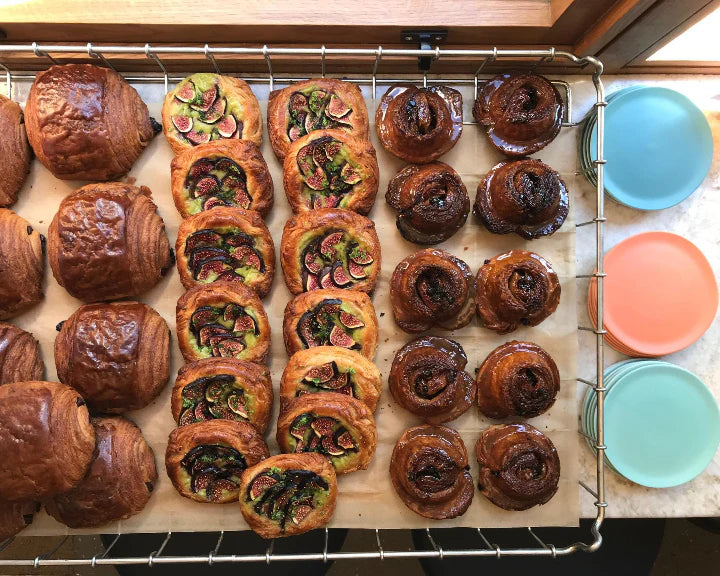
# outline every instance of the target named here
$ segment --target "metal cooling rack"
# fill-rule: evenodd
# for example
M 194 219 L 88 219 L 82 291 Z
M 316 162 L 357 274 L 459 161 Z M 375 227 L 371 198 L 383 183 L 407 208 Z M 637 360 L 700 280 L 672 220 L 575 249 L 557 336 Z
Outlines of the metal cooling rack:
M 488 63 L 512 61 L 509 67 L 517 68 L 519 59 L 532 68 L 555 61 L 565 61 L 569 66 L 589 69 L 596 92 L 597 136 L 597 158 L 594 162 L 597 173 L 595 218 L 579 223 L 577 227 L 594 226 L 596 251 L 594 273 L 576 275 L 578 279 L 596 278 L 597 284 L 597 327 L 578 326 L 579 332 L 595 334 L 596 368 L 595 383 L 591 378 L 576 378 L 582 383 L 590 387 L 597 396 L 597 439 L 590 439 L 596 450 L 596 485 L 594 489 L 581 481 L 580 486 L 595 498 L 596 516 L 590 530 L 590 538 L 563 545 L 545 542 L 529 526 L 527 530 L 536 546 L 515 548 L 502 547 L 490 541 L 481 529 L 477 529 L 478 547 L 473 549 L 449 549 L 438 546 L 428 528 L 426 534 L 432 550 L 388 550 L 383 547 L 381 530 L 375 529 L 377 548 L 359 552 L 328 552 L 328 528 L 325 529 L 324 547 L 322 551 L 302 553 L 274 553 L 274 540 L 270 542 L 264 554 L 219 554 L 225 533 L 220 532 L 215 547 L 203 555 L 167 556 L 162 555 L 173 534 L 168 532 L 159 548 L 147 556 L 108 557 L 123 534 L 116 534 L 104 553 L 90 558 L 52 558 L 65 540 L 48 551 L 33 558 L 0 559 L 0 567 L 94 566 L 109 565 L 149 565 L 249 563 L 268 563 L 282 561 L 331 561 L 351 559 L 383 560 L 393 558 L 437 559 L 463 557 L 486 557 L 565 556 L 579 551 L 594 552 L 603 544 L 600 529 L 605 517 L 604 454 L 604 391 L 603 375 L 604 359 L 603 286 L 604 222 L 604 114 L 606 105 L 601 77 L 603 70 L 602 63 L 591 56 L 581 57 L 554 48 L 526 50 L 485 49 L 481 50 L 443 49 L 437 46 L 431 49 L 335 48 L 225 47 L 197 46 L 168 46 L 70 45 L 39 45 L 35 43 L 18 45 L 0 45 L 0 70 L 4 71 L 7 95 L 12 99 L 13 81 L 34 79 L 35 74 L 12 71 L 3 61 L 8 54 L 35 56 L 47 65 L 68 62 L 67 56 L 96 60 L 98 64 L 115 69 L 110 59 L 123 55 L 144 55 L 157 65 L 158 73 L 141 75 L 123 74 L 129 82 L 163 84 L 166 93 L 170 83 L 181 81 L 185 77 L 171 77 L 161 57 L 165 55 L 204 57 L 218 74 L 222 72 L 216 56 L 231 57 L 255 57 L 266 62 L 267 74 L 255 77 L 241 76 L 249 83 L 265 83 L 272 90 L 276 82 L 288 83 L 307 78 L 277 77 L 273 71 L 272 56 L 299 56 L 319 58 L 321 77 L 326 75 L 326 57 L 337 56 L 360 58 L 374 57 L 371 74 L 345 79 L 362 85 L 371 86 L 372 96 L 376 97 L 378 83 L 410 82 L 424 85 L 440 83 L 474 86 L 475 97 L 484 80 L 480 77 Z M 427 73 L 393 78 L 378 74 L 383 56 L 412 59 L 430 56 L 432 60 L 460 58 L 477 60 L 478 66 L 474 73 L 444 78 Z M 567 104 L 563 127 L 572 129 L 583 123 L 573 121 L 571 88 L 566 82 L 552 81 L 559 88 Z M 11 539 L 0 544 L 0 553 L 12 543 Z M 59 62 L 52 54 L 63 53 L 63 62 Z

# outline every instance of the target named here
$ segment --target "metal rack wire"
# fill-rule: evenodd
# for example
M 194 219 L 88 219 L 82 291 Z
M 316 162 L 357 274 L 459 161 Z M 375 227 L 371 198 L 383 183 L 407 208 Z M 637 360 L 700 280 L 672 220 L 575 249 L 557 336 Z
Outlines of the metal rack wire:
M 593 273 L 576 275 L 578 279 L 597 278 L 597 327 L 578 326 L 579 332 L 594 334 L 596 351 L 596 379 L 576 378 L 582 383 L 592 388 L 597 397 L 597 439 L 593 439 L 596 450 L 596 489 L 580 482 L 581 486 L 595 498 L 596 516 L 591 527 L 589 541 L 580 540 L 561 546 L 545 542 L 528 526 L 527 531 L 537 546 L 521 548 L 500 547 L 489 540 L 481 529 L 477 529 L 479 547 L 471 549 L 445 549 L 436 543 L 429 528 L 425 532 L 433 550 L 388 550 L 383 547 L 380 529 L 375 529 L 377 549 L 358 552 L 332 552 L 328 550 L 328 528 L 325 531 L 323 551 L 290 554 L 274 553 L 274 541 L 270 542 L 264 554 L 219 554 L 225 533 L 220 532 L 215 547 L 204 555 L 164 556 L 163 552 L 174 534 L 168 532 L 159 548 L 147 556 L 110 557 L 110 553 L 123 534 L 117 534 L 102 554 L 87 558 L 52 558 L 64 541 L 34 558 L 0 559 L 0 567 L 19 567 L 129 565 L 256 563 L 299 561 L 330 561 L 350 559 L 383 560 L 393 558 L 440 559 L 458 557 L 484 557 L 565 556 L 579 551 L 594 552 L 602 545 L 600 529 L 605 517 L 604 454 L 604 391 L 603 375 L 604 359 L 603 286 L 604 222 L 604 113 L 606 105 L 601 77 L 603 69 L 601 62 L 591 56 L 581 57 L 554 48 L 526 50 L 482 49 L 433 49 L 333 48 L 232 47 L 190 46 L 145 46 L 41 45 L 34 43 L 19 45 L 0 45 L 0 70 L 4 71 L 7 96 L 13 98 L 13 81 L 34 79 L 34 73 L 12 71 L 2 60 L 7 54 L 33 55 L 49 64 L 61 63 L 52 55 L 58 53 L 85 56 L 115 70 L 111 58 L 123 55 L 143 55 L 156 64 L 159 73 L 124 77 L 131 82 L 163 83 L 166 93 L 170 83 L 183 79 L 170 76 L 161 55 L 203 56 L 217 73 L 222 73 L 216 56 L 255 57 L 265 61 L 268 74 L 255 77 L 242 77 L 250 83 L 266 83 L 272 91 L 276 82 L 290 83 L 302 78 L 277 77 L 273 70 L 272 56 L 302 56 L 320 58 L 320 74 L 325 77 L 327 56 L 374 57 L 371 74 L 346 80 L 371 87 L 372 97 L 376 97 L 379 78 L 383 83 L 406 82 L 427 84 L 442 83 L 473 85 L 475 97 L 483 80 L 480 76 L 487 65 L 498 61 L 523 59 L 534 67 L 557 60 L 563 60 L 578 68 L 589 67 L 596 93 L 597 127 L 597 177 L 595 218 L 579 223 L 577 227 L 594 226 L 596 253 Z M 415 58 L 429 55 L 433 61 L 448 58 L 478 59 L 478 66 L 474 73 L 449 80 L 423 73 L 421 77 L 388 78 L 379 74 L 381 62 L 384 56 Z M 564 81 L 552 81 L 564 91 L 567 113 L 562 126 L 575 127 L 583 122 L 573 122 L 571 87 Z M 10 540 L 0 544 L 0 552 L 10 544 Z

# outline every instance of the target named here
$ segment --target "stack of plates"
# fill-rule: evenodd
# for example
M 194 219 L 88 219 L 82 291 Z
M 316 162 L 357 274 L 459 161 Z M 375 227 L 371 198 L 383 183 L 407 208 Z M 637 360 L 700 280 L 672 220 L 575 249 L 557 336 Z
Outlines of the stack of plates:
M 604 314 L 605 342 L 620 352 L 631 357 L 655 357 L 670 354 L 686 348 L 700 338 L 713 322 L 718 306 L 718 288 L 712 268 L 702 252 L 690 241 L 678 235 L 666 232 L 649 232 L 630 237 L 618 244 L 605 254 L 604 268 L 607 275 L 604 282 Z M 594 278 L 590 285 L 588 300 L 588 310 L 592 323 L 596 327 L 597 284 Z
M 607 161 L 604 178 L 605 191 L 619 203 L 642 210 L 656 210 L 674 206 L 689 196 L 702 183 L 710 168 L 713 152 L 712 134 L 708 122 L 701 110 L 682 94 L 663 87 L 632 86 L 613 93 L 606 98 L 604 156 Z M 583 127 L 580 142 L 580 160 L 582 170 L 590 182 L 597 184 L 595 168 L 597 137 L 596 109 L 592 110 Z
M 691 372 L 669 363 L 655 360 L 630 360 L 608 367 L 604 373 L 605 399 L 604 403 L 605 457 L 606 464 L 617 473 L 638 484 L 658 488 L 675 486 L 689 481 L 702 472 L 713 459 L 720 442 L 720 410 L 710 390 Z M 596 432 L 597 402 L 595 392 L 590 388 L 584 399 L 581 415 L 581 425 L 590 446 L 594 451 Z

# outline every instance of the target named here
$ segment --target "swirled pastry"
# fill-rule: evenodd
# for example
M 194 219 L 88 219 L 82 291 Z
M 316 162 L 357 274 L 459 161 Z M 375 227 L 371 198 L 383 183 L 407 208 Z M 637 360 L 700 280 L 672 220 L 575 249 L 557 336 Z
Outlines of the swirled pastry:
M 490 141 L 494 147 L 507 156 L 520 157 L 535 153 L 551 142 L 559 133 L 564 113 L 564 104 L 558 91 L 553 84 L 543 77 L 530 72 L 500 74 L 486 83 L 478 95 L 473 108 L 473 114 L 477 122 L 486 128 Z
M 554 404 L 560 385 L 560 378 L 557 366 L 551 356 L 539 346 L 529 342 L 511 341 L 500 346 L 491 352 L 480 367 L 477 376 L 477 401 L 481 412 L 490 418 L 505 418 L 509 416 L 518 416 L 524 418 L 535 417 L 545 412 Z
M 232 140 L 217 140 L 186 149 L 176 156 L 171 163 L 171 185 L 174 203 L 183 218 L 220 206 L 227 206 L 257 211 L 265 217 L 274 204 L 274 193 L 273 182 L 267 165 L 257 145 L 251 141 L 230 139 Z
M 171 404 L 173 418 L 180 426 L 217 419 L 224 419 L 250 422 L 262 435 L 268 426 L 273 404 L 273 391 L 269 371 L 264 367 L 257 364 L 231 358 L 209 358 L 188 364 L 180 368 L 172 391 Z
M 113 180 L 127 173 L 156 133 L 154 120 L 150 118 L 147 107 L 136 91 L 114 70 L 87 64 L 57 65 L 37 74 L 29 94 L 25 109 L 25 120 L 28 138 L 38 160 L 58 179 L 104 181 Z
M 268 104 L 268 129 L 270 141 L 277 157 L 281 160 L 285 158 L 292 143 L 304 136 L 318 130 L 337 129 L 367 141 L 369 134 L 368 113 L 360 90 L 356 85 L 335 79 L 317 78 L 295 83 L 283 89 L 270 92 Z
M 470 202 L 465 186 L 456 171 L 443 162 L 434 162 L 424 165 L 411 164 L 401 169 L 390 181 L 386 195 L 386 202 L 397 211 L 396 226 L 406 240 L 420 244 L 436 244 L 450 238 L 465 224 L 470 208 Z
M 281 264 L 287 287 L 294 295 L 322 288 L 341 288 L 369 292 L 374 289 L 381 264 L 380 244 L 373 221 L 347 210 L 331 209 L 320 209 L 295 215 L 285 225 L 281 242 Z
M 10 324 L 0 322 L 0 385 L 15 382 L 38 380 L 42 378 L 44 367 L 39 343 L 32 334 Z
M 71 387 L 55 382 L 31 381 L 7 384 L 0 387 L 0 463 L 0 492 L 4 500 L 13 502 L 30 501 L 41 501 L 67 491 L 79 484 L 84 477 L 92 459 L 95 446 L 95 435 L 84 400 Z
M 189 148 L 212 141 L 230 138 L 248 140 L 260 147 L 262 142 L 262 129 L 260 111 L 258 101 L 247 83 L 239 78 L 209 73 L 197 73 L 187 77 L 166 95 L 162 110 L 163 130 L 166 137 L 176 155 Z
M 90 302 L 136 296 L 155 286 L 172 264 L 173 257 L 162 218 L 157 213 L 148 188 L 119 183 L 88 184 L 63 199 L 57 212 L 50 225 L 48 235 L 48 257 L 55 279 L 74 297 Z
M 157 475 L 153 450 L 146 442 L 140 429 L 131 421 L 121 416 L 92 418 L 92 423 L 95 430 L 97 450 L 87 474 L 79 485 L 67 492 L 56 496 L 45 504 L 46 511 L 58 521 L 72 528 L 88 528 L 100 526 L 119 520 L 128 518 L 142 511 L 151 496 Z
M 16 535 L 32 523 L 35 512 L 38 510 L 38 505 L 34 502 L 7 502 L 0 500 L 0 543 Z
M 369 465 L 374 455 L 377 443 L 377 432 L 375 422 L 370 410 L 362 401 L 328 392 L 299 396 L 288 403 L 278 419 L 276 439 L 281 450 L 286 453 L 316 452 L 327 457 L 338 475 L 366 469 Z
M 392 276 L 390 286 L 390 297 L 394 318 L 401 329 L 411 333 L 422 332 L 436 326 L 449 330 L 455 330 L 468 324 L 474 315 L 475 301 L 475 279 L 468 265 L 463 261 L 442 250 L 428 248 L 414 253 L 402 260 L 397 266 Z
M 84 398 L 93 412 L 110 413 L 120 413 L 145 407 L 159 395 L 169 378 L 169 329 L 164 319 L 153 308 L 138 302 L 115 302 L 107 304 L 91 304 L 83 306 L 63 322 L 55 342 L 55 361 L 59 380 L 75 388 Z
M 377 319 L 374 308 L 367 294 L 353 290 L 331 289 L 320 289 L 299 295 L 289 302 L 285 309 L 283 323 L 283 335 L 287 354 L 291 355 L 299 350 L 327 345 L 356 350 L 360 352 L 369 359 L 373 358 L 377 349 L 378 331 Z
M 354 211 L 366 215 L 373 206 L 378 188 L 379 171 L 374 147 L 368 140 L 348 134 L 339 129 L 327 130 L 323 129 L 311 133 L 298 139 L 289 147 L 283 163 L 283 184 L 288 201 L 295 213 L 321 208 L 340 208 Z
M 176 311 L 176 322 L 179 347 L 186 362 L 190 362 L 212 357 L 234 358 L 251 362 L 265 363 L 270 346 L 270 328 L 267 315 L 260 300 L 253 290 L 239 283 L 215 282 L 208 285 L 198 286 L 187 291 L 178 301 Z
M 293 399 L 308 394 L 323 392 L 332 392 L 356 398 L 366 404 L 373 413 L 376 409 L 382 389 L 382 379 L 378 368 L 360 353 L 332 346 L 320 346 L 298 351 L 291 356 L 284 370 L 280 385 L 280 407 L 283 411 Z
M 491 170 L 479 184 L 473 212 L 491 233 L 502 234 L 513 232 L 526 239 L 531 239 L 552 234 L 563 225 L 568 213 L 568 193 L 564 182 L 554 170 L 539 160 L 531 159 L 500 162 Z
M 277 454 L 245 470 L 242 474 L 239 499 L 242 514 L 251 529 L 262 537 L 268 539 L 301 534 L 328 524 L 334 512 L 337 498 L 337 480 L 334 468 L 323 455 L 311 453 L 297 454 Z
M 411 341 L 397 352 L 393 361 L 388 379 L 389 388 L 394 398 L 402 407 L 431 424 L 441 424 L 455 419 L 467 411 L 473 402 L 476 392 L 475 380 L 465 371 L 467 357 L 461 345 L 453 340 L 432 336 L 428 336 Z
M 26 132 L 23 113 L 19 105 L 6 97 L 0 95 L 0 156 L 3 160 L 4 173 L 0 185 L 0 206 L 9 206 L 15 202 L 30 169 L 31 154 Z
M 501 334 L 512 332 L 520 325 L 535 326 L 539 324 L 554 312 L 559 304 L 561 289 L 557 275 L 552 268 L 549 262 L 539 255 L 528 251 L 515 250 L 495 256 L 486 262 L 477 273 L 477 292 L 476 299 L 477 313 L 484 326 Z
M 45 266 L 44 259 L 45 238 L 32 228 L 27 221 L 9 209 L 0 208 L 0 279 L 0 320 L 10 318 L 19 314 L 43 299 L 42 281 Z
M 462 94 L 456 90 L 445 86 L 431 86 L 424 88 L 399 84 L 390 87 L 381 100 L 376 112 L 376 128 L 381 143 L 389 152 L 407 162 L 418 164 L 432 162 L 450 150 L 456 143 L 462 132 Z
M 220 419 L 204 422 L 199 422 L 174 429 L 169 436 L 165 460 L 167 473 L 175 488 L 182 496 L 199 502 L 220 503 L 237 502 L 240 492 L 241 474 L 247 468 L 255 465 L 269 456 L 268 449 L 263 438 L 253 426 L 247 422 Z
M 179 227 L 176 245 L 177 265 L 181 282 L 185 288 L 221 281 L 245 284 L 263 297 L 270 291 L 275 271 L 275 253 L 273 240 L 259 213 L 238 208 L 223 207 L 197 214 L 184 220 Z
M 469 471 L 467 451 L 460 435 L 454 430 L 445 426 L 421 425 L 406 430 L 398 440 L 391 456 L 390 473 L 393 486 L 405 505 L 418 514 L 427 518 L 436 519 L 455 518 L 465 513 L 472 501 L 474 493 L 473 479 Z
M 556 493 L 560 476 L 560 462 L 555 447 L 549 438 L 535 428 L 527 424 L 493 425 L 482 432 L 475 447 L 479 468 L 478 488 L 492 503 L 506 510 L 525 510 L 531 507 L 548 502 Z

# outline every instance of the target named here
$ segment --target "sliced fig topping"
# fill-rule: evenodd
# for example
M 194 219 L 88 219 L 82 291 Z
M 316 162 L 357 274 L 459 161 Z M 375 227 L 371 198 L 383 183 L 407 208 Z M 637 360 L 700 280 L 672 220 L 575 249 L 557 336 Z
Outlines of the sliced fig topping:
M 248 418 L 248 414 L 247 409 L 245 405 L 243 396 L 238 393 L 234 393 L 229 395 L 227 399 L 227 403 L 230 410 L 234 413 L 246 419 Z
M 312 430 L 319 436 L 324 436 L 328 435 L 332 433 L 335 422 L 334 418 L 319 417 L 314 419 L 311 425 Z
M 310 505 L 301 504 L 293 507 L 290 513 L 291 519 L 294 524 L 299 525 L 306 519 L 313 509 Z
M 306 182 L 307 186 L 313 190 L 319 191 L 328 188 L 328 180 L 326 175 L 323 169 L 318 166 L 315 170 L 312 175 L 306 177 Z
M 220 184 L 215 176 L 211 175 L 207 175 L 200 178 L 192 189 L 192 197 L 199 197 L 218 193 L 220 189 Z
M 316 275 L 307 273 L 305 281 L 305 291 L 307 292 L 321 288 L 321 286 Z
M 316 451 L 318 446 L 320 445 L 320 437 L 313 435 L 310 440 L 308 445 L 305 449 L 304 451 Z M 298 452 L 297 446 L 296 448 L 296 452 Z
M 195 422 L 196 420 L 194 415 L 194 411 L 191 407 L 182 412 L 179 418 L 178 423 L 179 426 L 184 426 Z
M 332 279 L 332 270 L 328 269 L 320 276 L 320 284 L 322 288 L 326 289 L 335 288 L 335 285 Z
M 210 337 L 215 336 L 222 334 L 223 336 L 228 337 L 232 336 L 227 329 L 223 326 L 219 324 L 208 324 L 203 326 L 199 329 L 198 334 L 199 342 L 201 346 L 207 346 L 210 342 Z
M 216 124 L 216 128 L 220 136 L 227 138 L 231 138 L 236 131 L 237 130 L 240 135 L 243 129 L 238 130 L 238 124 L 234 116 L 228 115 L 221 120 Z
M 192 81 L 188 80 L 188 81 L 180 86 L 175 95 L 176 98 L 182 102 L 187 103 L 195 99 L 195 93 L 196 95 L 195 87 Z
M 189 178 L 194 180 L 202 176 L 208 175 L 213 170 L 214 166 L 213 161 L 203 158 L 194 163 L 191 167 L 188 174 Z
M 339 317 L 341 323 L 346 327 L 350 329 L 355 329 L 360 328 L 365 326 L 361 319 L 351 314 L 341 310 Z
M 209 142 L 211 137 L 210 133 L 199 131 L 192 130 L 186 134 L 187 138 L 194 144 L 203 144 Z
M 304 439 L 305 435 L 309 428 L 306 422 L 298 422 L 291 427 L 290 431 L 290 435 L 297 439 Z
M 348 185 L 340 179 L 340 178 L 337 174 L 333 174 L 329 180 L 329 186 L 330 190 L 334 192 L 336 191 L 340 191 Z
M 223 312 L 223 320 L 228 321 L 233 321 L 245 313 L 243 307 L 238 304 L 230 302 L 226 305 Z
M 320 245 L 320 251 L 322 255 L 329 259 L 334 259 L 336 254 L 336 246 L 342 241 L 344 233 L 342 232 L 333 232 L 335 233 L 328 234 L 322 241 Z
M 325 145 L 322 143 L 317 143 L 313 148 L 313 159 L 318 166 L 324 166 L 331 161 L 326 154 L 325 149 Z
M 351 435 L 348 431 L 344 431 L 338 436 L 336 440 L 337 445 L 346 450 L 351 450 L 356 448 L 356 445 Z
M 305 268 L 311 273 L 316 274 L 321 271 L 322 267 L 322 263 L 318 257 L 315 251 L 308 249 L 305 253 L 304 259 L 303 259 Z
M 319 209 L 324 207 L 324 197 L 321 195 L 312 194 L 311 196 L 311 200 L 310 204 L 313 209 Z
M 242 232 L 237 232 L 225 238 L 225 242 L 230 246 L 236 247 L 244 245 L 253 246 L 254 242 L 253 238 L 249 235 Z
M 289 129 L 288 133 L 288 137 L 291 142 L 293 142 L 299 138 L 303 135 L 303 130 L 300 126 L 292 125 Z
M 214 196 L 210 196 L 204 201 L 203 206 L 203 210 L 209 210 L 213 208 L 218 207 L 228 206 L 229 204 L 220 198 Z
M 240 189 L 246 190 L 246 184 L 240 176 L 235 174 L 229 174 L 222 179 L 221 185 L 224 190 L 229 191 L 234 191 Z
M 343 144 L 336 140 L 332 140 L 325 144 L 325 152 L 328 159 L 332 161 L 337 154 L 342 150 Z
M 244 209 L 250 209 L 252 201 L 252 199 L 248 192 L 243 188 L 239 188 L 233 192 L 233 201 L 235 205 Z
M 255 322 L 251 316 L 247 315 L 238 318 L 235 322 L 233 329 L 234 332 L 255 332 L 256 328 Z
M 218 344 L 218 349 L 221 357 L 236 357 L 245 349 L 245 345 L 240 339 L 234 338 L 230 338 L 224 340 Z
M 339 287 L 344 287 L 350 284 L 352 281 L 347 275 L 343 267 L 342 262 L 338 261 L 333 265 L 332 274 L 332 278 L 334 283 Z
M 344 454 L 345 450 L 335 444 L 331 436 L 323 436 L 321 442 L 323 448 L 329 455 L 334 456 L 339 456 Z
M 311 111 L 315 113 L 317 116 L 321 116 L 325 108 L 327 93 L 321 90 L 314 90 L 310 95 L 308 102 Z
M 352 277 L 359 280 L 368 277 L 364 266 L 358 264 L 350 260 L 348 267 L 350 274 Z
M 191 268 L 195 268 L 204 261 L 213 258 L 224 258 L 226 255 L 225 251 L 221 248 L 212 246 L 203 246 L 191 252 L 188 258 L 188 263 Z
M 209 410 L 213 417 L 217 419 L 233 419 L 234 414 L 227 406 L 219 405 L 211 405 Z
M 193 121 L 191 117 L 187 116 L 177 115 L 172 117 L 172 122 L 175 127 L 179 132 L 183 133 L 187 133 L 191 131 L 193 126 Z
M 300 172 L 306 176 L 312 175 L 315 170 L 315 166 L 313 158 L 313 145 L 307 145 L 300 149 L 297 154 L 296 158 Z
M 215 475 L 215 471 L 211 471 L 207 472 L 200 472 L 195 475 L 191 476 L 191 491 L 196 492 L 206 489 L 212 481 Z
M 349 377 L 347 373 L 339 373 L 328 381 L 322 384 L 322 387 L 328 389 L 332 390 L 336 390 L 342 388 L 348 384 Z
M 239 487 L 229 479 L 221 478 L 211 482 L 209 486 L 206 489 L 206 495 L 209 500 L 217 501 L 224 497 L 224 492 L 233 492 Z
M 233 258 L 237 260 L 240 265 L 253 268 L 261 272 L 264 272 L 264 263 L 262 258 L 258 252 L 253 248 L 251 246 L 243 245 L 232 250 L 231 254 Z
M 244 280 L 238 276 L 233 269 L 227 270 L 221 274 L 216 278 L 216 281 L 230 281 L 241 282 Z
M 316 383 L 324 383 L 334 377 L 336 367 L 334 362 L 329 362 L 312 368 L 304 375 L 303 379 L 306 381 Z
M 199 265 L 196 271 L 193 275 L 196 280 L 200 281 L 204 281 L 217 276 L 226 270 L 230 269 L 229 265 L 226 261 L 224 256 L 210 259 L 205 261 Z
M 340 202 L 341 198 L 337 195 L 329 194 L 325 199 L 323 203 L 322 207 L 329 208 L 334 208 L 338 206 Z
M 349 163 L 345 163 L 341 171 L 340 175 L 343 181 L 348 184 L 352 185 L 356 184 L 360 182 L 362 178 L 359 172 L 356 171 Z
M 349 384 L 345 386 L 334 391 L 334 392 L 352 397 L 354 396 L 353 387 Z
M 205 397 L 207 401 L 213 403 L 217 403 L 221 398 L 224 392 L 224 388 L 222 382 L 212 382 L 207 388 L 205 393 Z
M 215 169 L 219 171 L 238 176 L 244 178 L 244 173 L 237 163 L 231 159 L 227 157 L 220 157 L 215 163 Z
M 205 113 L 201 115 L 201 120 L 208 124 L 213 124 L 222 118 L 225 112 L 226 106 L 226 102 L 225 98 L 220 98 L 215 101 Z
M 332 94 L 327 105 L 325 109 L 326 114 L 331 118 L 335 119 L 339 119 L 349 114 L 351 110 L 349 106 L 338 96 L 336 94 Z
M 329 338 L 331 345 L 346 348 L 351 348 L 356 344 L 352 337 L 343 330 L 339 325 L 335 325 L 331 331 Z
M 212 86 L 211 88 L 202 93 L 199 99 L 196 99 L 195 103 L 190 104 L 191 108 L 197 111 L 204 112 L 208 111 L 211 107 L 217 98 L 218 92 L 217 86 Z
M 193 414 L 195 420 L 203 421 L 211 418 L 208 411 L 209 406 L 206 401 L 202 400 L 195 406 Z
M 356 247 L 351 250 L 349 256 L 350 260 L 360 265 L 365 266 L 372 264 L 374 260 L 369 253 L 363 250 L 356 246 Z
M 305 112 L 309 110 L 307 98 L 300 92 L 296 92 L 291 95 L 289 99 L 288 108 L 290 112 Z
M 331 315 L 338 314 L 340 310 L 341 300 L 339 299 L 325 299 L 317 308 L 318 316 L 327 315 Z
M 191 325 L 194 329 L 198 329 L 203 326 L 213 323 L 218 319 L 219 313 L 217 309 L 210 307 L 200 307 L 191 315 Z
M 315 338 L 312 328 L 312 323 L 314 314 L 311 312 L 305 312 L 298 323 L 298 333 L 300 337 L 305 344 L 309 348 L 317 346 L 320 344 Z
M 266 474 L 264 474 L 257 477 L 253 482 L 250 487 L 249 495 L 251 500 L 256 500 L 269 488 L 277 484 L 277 480 L 271 476 Z
M 304 122 L 304 126 L 305 130 L 308 134 L 318 128 L 319 118 L 315 115 L 309 112 L 305 117 Z
M 233 336 L 229 333 L 223 333 L 219 335 L 214 335 L 209 337 L 209 342 L 212 352 L 212 356 L 220 356 L 219 344 L 224 340 Z

